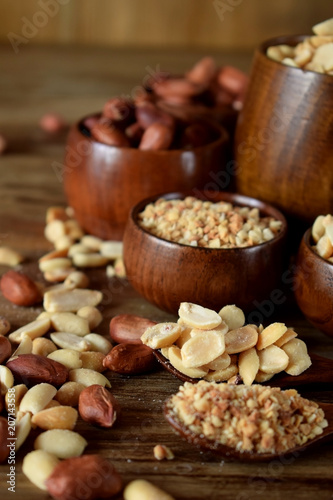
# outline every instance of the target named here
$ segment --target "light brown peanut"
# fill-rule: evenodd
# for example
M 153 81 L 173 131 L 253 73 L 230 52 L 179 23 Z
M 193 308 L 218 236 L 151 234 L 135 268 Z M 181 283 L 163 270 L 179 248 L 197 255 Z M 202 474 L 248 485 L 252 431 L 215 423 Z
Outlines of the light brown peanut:
M 54 329 L 59 332 L 65 332 L 74 334 L 83 337 L 90 333 L 89 325 L 87 320 L 73 313 L 69 312 L 60 312 L 52 314 L 51 319 L 51 323 Z
M 66 406 L 77 407 L 80 393 L 85 387 L 83 384 L 76 382 L 70 381 L 62 385 L 58 390 L 55 398 L 61 405 Z
M 111 387 L 111 383 L 109 381 L 105 376 L 100 373 L 96 372 L 93 370 L 85 368 L 75 369 L 70 371 L 69 376 L 70 381 L 78 382 L 82 384 L 86 387 L 96 384 L 100 385 L 104 387 Z
M 101 313 L 97 308 L 90 306 L 86 306 L 81 308 L 76 312 L 78 316 L 87 320 L 90 330 L 92 331 L 102 322 L 103 318 L 102 314 Z
M 49 339 L 42 337 L 38 337 L 40 338 L 35 338 L 32 342 L 32 348 L 31 352 L 34 354 L 42 355 L 43 356 L 47 356 L 51 353 L 57 350 L 57 348 L 55 344 Z
M 31 422 L 33 424 L 44 430 L 59 429 L 64 429 L 73 430 L 76 424 L 78 413 L 75 409 L 69 406 L 59 406 L 61 405 L 45 409 L 40 411 L 33 415 Z
M 82 361 L 80 356 L 80 352 L 78 350 L 70 349 L 64 348 L 66 349 L 59 349 L 49 354 L 48 358 L 58 362 L 65 366 L 70 370 L 80 368 L 82 367 Z
M 258 331 L 253 327 L 248 325 L 232 330 L 228 331 L 225 336 L 225 351 L 229 354 L 239 353 L 251 348 L 255 346 L 257 342 L 258 338 Z

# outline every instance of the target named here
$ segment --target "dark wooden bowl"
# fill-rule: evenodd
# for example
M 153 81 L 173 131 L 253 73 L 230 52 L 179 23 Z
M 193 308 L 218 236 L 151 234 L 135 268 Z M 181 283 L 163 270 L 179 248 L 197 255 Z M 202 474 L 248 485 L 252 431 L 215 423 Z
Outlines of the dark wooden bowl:
M 214 135 L 214 140 L 207 145 L 189 150 L 144 151 L 133 148 L 119 148 L 100 143 L 85 134 L 83 123 L 87 117 L 72 127 L 68 138 L 63 175 L 64 188 L 69 205 L 74 209 L 77 220 L 86 231 L 104 239 L 121 239 L 131 208 L 142 199 L 165 191 L 186 190 L 196 188 L 204 188 L 224 167 L 228 135 L 224 128 L 214 123 L 207 123 Z
M 294 287 L 294 291 L 297 303 L 306 318 L 317 328 L 328 335 L 333 337 L 333 264 L 322 258 L 311 248 L 311 229 L 308 229 L 305 234 L 301 242 L 297 257 Z
M 124 259 L 128 278 L 135 289 L 148 300 L 162 309 L 176 313 L 181 302 L 186 301 L 195 303 L 217 310 L 227 304 L 235 304 L 246 310 L 252 309 L 254 300 L 261 300 L 268 297 L 271 291 L 278 285 L 283 269 L 283 258 L 286 235 L 286 220 L 278 210 L 263 202 L 236 194 L 221 192 L 206 191 L 194 193 L 196 197 L 212 201 L 227 200 L 237 205 L 255 207 L 260 209 L 261 214 L 270 215 L 283 222 L 283 229 L 277 237 L 270 241 L 253 247 L 230 249 L 214 249 L 186 246 L 156 237 L 140 227 L 138 223 L 138 215 L 148 203 L 155 201 L 158 197 L 152 197 L 142 201 L 133 208 L 127 224 L 124 236 Z M 168 199 L 183 198 L 191 193 L 171 193 L 162 196 Z
M 236 180 L 236 190 L 243 194 L 250 195 L 274 204 L 287 214 L 311 223 L 319 214 L 333 213 L 333 142 L 332 138 L 333 122 L 333 76 L 287 66 L 266 57 L 266 49 L 270 46 L 280 44 L 294 45 L 303 40 L 304 36 L 277 37 L 267 41 L 260 46 L 255 54 L 246 100 L 238 120 L 235 139 L 235 153 L 239 168 Z

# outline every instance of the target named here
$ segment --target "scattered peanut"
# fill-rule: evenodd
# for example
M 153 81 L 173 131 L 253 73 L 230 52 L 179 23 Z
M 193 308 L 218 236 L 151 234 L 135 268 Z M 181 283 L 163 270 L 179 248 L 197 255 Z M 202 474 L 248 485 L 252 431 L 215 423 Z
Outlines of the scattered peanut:
M 36 450 L 29 453 L 25 456 L 23 460 L 22 471 L 33 484 L 39 488 L 46 491 L 47 489 L 45 482 L 51 474 L 56 466 L 59 462 L 58 458 L 54 455 L 44 450 Z
M 35 449 L 39 449 L 54 455 L 59 458 L 63 459 L 80 456 L 83 452 L 88 443 L 81 435 L 73 431 L 65 429 L 51 429 L 39 434 L 34 443 Z

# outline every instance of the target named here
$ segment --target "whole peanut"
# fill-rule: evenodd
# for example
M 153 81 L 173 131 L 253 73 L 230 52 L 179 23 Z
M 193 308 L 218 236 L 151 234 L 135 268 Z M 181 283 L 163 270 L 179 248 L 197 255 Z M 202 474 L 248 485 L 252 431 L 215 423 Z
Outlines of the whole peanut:
M 91 132 L 92 136 L 98 141 L 111 146 L 124 147 L 130 147 L 130 143 L 128 139 L 125 134 L 121 131 L 112 126 L 111 124 L 103 122 L 98 122 L 92 127 Z
M 147 128 L 143 134 L 142 138 L 139 145 L 139 149 L 144 150 L 163 150 L 168 149 L 171 144 L 173 140 L 174 134 L 174 130 L 168 126 L 158 122 L 155 122 Z

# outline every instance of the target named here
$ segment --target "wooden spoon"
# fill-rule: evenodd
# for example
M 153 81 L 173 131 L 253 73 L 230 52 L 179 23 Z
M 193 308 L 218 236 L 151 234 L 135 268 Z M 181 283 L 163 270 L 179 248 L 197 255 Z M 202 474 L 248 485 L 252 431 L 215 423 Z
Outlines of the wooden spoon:
M 333 403 L 317 403 L 320 408 L 324 411 L 326 419 L 329 425 L 324 429 L 322 434 L 314 438 L 303 445 L 297 446 L 282 453 L 259 453 L 246 451 L 242 452 L 230 447 L 221 444 L 196 434 L 190 430 L 172 414 L 172 410 L 167 406 L 169 398 L 164 405 L 164 415 L 167 421 L 180 436 L 188 442 L 197 446 L 203 449 L 208 450 L 227 458 L 231 458 L 246 462 L 257 462 L 274 460 L 280 457 L 286 457 L 290 455 L 297 457 L 305 449 L 321 442 L 322 443 L 329 440 L 333 435 Z
M 284 372 L 277 374 L 264 384 L 275 387 L 291 387 L 310 384 L 322 384 L 333 383 L 333 360 L 314 354 L 310 354 L 312 365 L 303 373 L 297 376 L 293 376 L 289 375 Z M 155 350 L 154 354 L 157 359 L 163 366 L 167 370 L 183 382 L 197 383 L 199 379 L 192 378 L 180 372 L 163 356 L 159 350 Z

